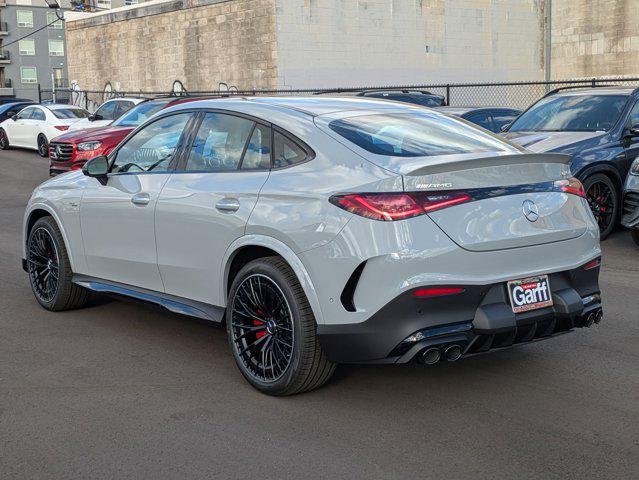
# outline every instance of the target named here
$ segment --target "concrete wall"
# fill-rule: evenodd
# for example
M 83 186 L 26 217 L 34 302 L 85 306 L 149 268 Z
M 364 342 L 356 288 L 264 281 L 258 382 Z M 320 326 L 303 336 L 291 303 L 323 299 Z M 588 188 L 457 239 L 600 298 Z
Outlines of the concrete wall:
M 82 89 L 102 90 L 108 80 L 116 90 L 170 91 L 174 80 L 181 80 L 189 91 L 217 89 L 219 81 L 241 88 L 265 88 L 277 86 L 277 68 L 275 62 L 275 15 L 274 0 L 176 0 L 167 2 L 149 2 L 141 6 L 129 7 L 108 12 L 86 15 L 75 21 L 67 21 L 69 80 L 77 80 Z
M 581 77 L 631 75 L 637 76 L 639 72 L 639 0 L 552 0 L 552 38 L 551 77 L 557 79 Z
M 544 75 L 545 0 L 276 0 L 279 80 L 281 85 L 299 88 L 447 82 L 530 80 L 542 79 Z

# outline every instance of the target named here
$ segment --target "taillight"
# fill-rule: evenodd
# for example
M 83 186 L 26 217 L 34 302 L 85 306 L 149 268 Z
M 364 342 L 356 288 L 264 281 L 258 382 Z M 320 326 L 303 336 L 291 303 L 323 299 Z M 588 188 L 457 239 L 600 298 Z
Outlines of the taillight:
M 65 131 L 69 129 L 69 126 L 63 125 L 58 125 L 53 127 L 60 131 Z
M 408 195 L 403 193 L 367 193 L 365 194 L 354 194 L 338 195 L 332 196 L 329 200 L 331 203 L 352 213 L 368 218 L 385 221 L 399 220 L 416 216 L 424 213 L 423 209 Z
M 466 289 L 459 287 L 435 287 L 419 288 L 413 291 L 412 293 L 414 297 L 423 298 L 431 298 L 435 297 L 453 295 L 463 293 Z
M 565 180 L 559 180 L 555 182 L 555 187 L 561 191 L 565 193 L 576 195 L 584 198 L 586 197 L 586 193 L 582 183 L 576 178 L 573 177 Z
M 413 217 L 470 201 L 472 196 L 462 192 L 441 193 L 414 192 L 410 193 L 371 193 L 334 195 L 328 200 L 333 204 L 350 212 L 367 218 L 384 221 L 394 221 Z

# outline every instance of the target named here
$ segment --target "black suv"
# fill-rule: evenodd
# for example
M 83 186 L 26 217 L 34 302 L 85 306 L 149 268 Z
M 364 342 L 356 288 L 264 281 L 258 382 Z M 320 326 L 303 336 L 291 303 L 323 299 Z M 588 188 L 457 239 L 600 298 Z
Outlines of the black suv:
M 599 224 L 602 240 L 612 232 L 620 217 L 622 189 L 631 164 L 639 154 L 639 89 L 620 87 L 574 88 L 569 87 L 552 91 L 523 112 L 503 133 L 506 138 L 535 152 L 551 152 L 572 155 L 571 166 L 572 173 L 583 182 L 591 209 Z

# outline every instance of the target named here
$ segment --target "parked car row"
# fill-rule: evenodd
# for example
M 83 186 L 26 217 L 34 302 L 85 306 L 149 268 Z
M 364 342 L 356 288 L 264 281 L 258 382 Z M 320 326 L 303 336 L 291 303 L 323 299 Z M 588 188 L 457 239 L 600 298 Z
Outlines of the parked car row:
M 405 90 L 392 91 L 386 90 L 360 92 L 354 96 L 361 99 L 380 99 L 433 108 L 447 115 L 463 119 L 494 133 L 498 133 L 510 141 L 535 152 L 563 153 L 571 156 L 570 170 L 585 186 L 588 202 L 600 228 L 602 240 L 608 236 L 623 217 L 624 225 L 628 224 L 626 211 L 633 206 L 633 184 L 624 192 L 624 185 L 633 160 L 639 156 L 639 95 L 634 89 L 622 87 L 579 88 L 567 87 L 551 92 L 524 111 L 502 107 L 446 107 L 444 97 L 427 91 Z M 152 115 L 186 99 L 162 98 L 153 100 L 137 98 L 116 98 L 105 102 L 92 115 L 82 109 L 66 105 L 37 106 L 24 103 L 0 105 L 0 120 L 3 111 L 7 112 L 0 126 L 0 148 L 15 146 L 37 149 L 41 155 L 50 157 L 50 175 L 80 168 L 88 160 L 98 155 L 107 154 L 137 127 Z M 15 114 L 20 107 L 27 108 Z

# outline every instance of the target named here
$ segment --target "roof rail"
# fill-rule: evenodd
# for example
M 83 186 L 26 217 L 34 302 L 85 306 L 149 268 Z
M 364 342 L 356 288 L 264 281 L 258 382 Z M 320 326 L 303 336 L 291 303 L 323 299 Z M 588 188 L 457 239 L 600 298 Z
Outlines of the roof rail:
M 616 86 L 623 87 L 623 85 L 607 84 L 591 84 L 585 85 L 572 85 L 560 87 L 549 91 L 543 96 L 546 97 L 555 94 L 561 91 L 572 89 L 587 88 L 595 88 L 612 87 Z M 635 93 L 639 91 L 639 87 L 632 92 Z M 601 80 L 604 81 L 606 80 Z

